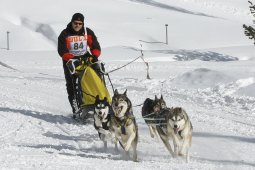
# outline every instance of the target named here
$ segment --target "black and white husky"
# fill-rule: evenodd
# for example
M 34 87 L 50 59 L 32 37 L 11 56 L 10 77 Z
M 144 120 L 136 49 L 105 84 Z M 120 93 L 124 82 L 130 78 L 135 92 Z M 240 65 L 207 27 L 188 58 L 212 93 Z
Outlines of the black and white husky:
M 132 110 L 132 106 L 131 102 L 127 96 L 127 89 L 123 94 L 119 94 L 117 90 L 114 91 L 114 95 L 112 98 L 112 109 L 114 114 L 111 119 L 110 131 L 114 134 L 115 138 L 115 142 L 119 142 L 122 147 L 126 152 L 129 157 L 129 153 L 131 146 L 133 150 L 133 161 L 137 161 L 137 153 L 138 133 L 138 127 L 134 116 Z
M 162 111 L 162 109 L 165 109 L 166 107 L 166 103 L 164 100 L 162 94 L 160 98 L 156 98 L 158 97 L 155 95 L 155 99 L 153 100 L 149 98 L 146 99 L 143 104 L 142 111 L 142 116 L 144 119 L 146 124 L 148 125 L 151 137 L 154 138 L 155 134 L 158 138 L 159 136 L 156 127 L 156 126 L 160 126 L 157 124 L 161 121 L 156 120 L 159 119 L 161 117 L 160 115 Z
M 104 149 L 107 149 L 107 139 L 108 141 L 111 137 L 111 134 L 109 130 L 110 126 L 110 121 L 111 117 L 110 110 L 110 105 L 106 98 L 106 97 L 102 100 L 100 100 L 98 95 L 97 94 L 95 102 L 94 115 L 94 126 L 97 131 L 98 131 L 99 137 L 104 143 Z

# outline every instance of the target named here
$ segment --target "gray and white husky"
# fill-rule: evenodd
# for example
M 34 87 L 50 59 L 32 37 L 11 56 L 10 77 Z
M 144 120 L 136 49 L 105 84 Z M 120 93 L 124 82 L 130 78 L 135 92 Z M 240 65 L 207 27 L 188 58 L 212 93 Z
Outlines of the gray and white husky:
M 127 90 L 122 94 L 118 93 L 117 89 L 116 89 L 112 98 L 112 109 L 114 114 L 111 119 L 110 131 L 114 134 L 115 139 L 115 143 L 118 141 L 129 157 L 129 153 L 131 146 L 133 150 L 133 161 L 138 161 L 137 158 L 137 153 L 138 133 L 138 128 L 134 115 L 133 116 L 132 106 L 131 102 L 127 96 Z
M 160 98 L 156 98 L 158 97 L 155 95 L 155 99 L 153 100 L 149 98 L 146 99 L 143 104 L 142 111 L 142 116 L 144 119 L 146 124 L 148 125 L 151 137 L 154 138 L 154 136 L 160 137 L 157 131 L 156 127 L 160 121 L 156 120 L 160 118 L 161 111 L 166 108 L 166 103 L 164 100 L 162 94 Z
M 168 150 L 173 157 L 181 156 L 185 156 L 186 158 L 186 162 L 189 162 L 189 150 L 191 146 L 192 140 L 192 135 L 193 129 L 192 124 L 185 110 L 180 107 L 175 107 L 177 108 L 172 108 L 164 109 L 164 110 L 166 117 L 167 126 L 165 131 L 161 128 L 157 127 L 158 132 L 160 136 L 160 137 Z M 172 138 L 174 146 L 174 153 L 169 142 Z

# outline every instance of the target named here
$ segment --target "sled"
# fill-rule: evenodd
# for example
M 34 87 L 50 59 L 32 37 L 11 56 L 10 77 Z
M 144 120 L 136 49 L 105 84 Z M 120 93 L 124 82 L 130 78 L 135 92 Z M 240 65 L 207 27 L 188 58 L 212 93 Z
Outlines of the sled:
M 75 94 L 78 105 L 79 109 L 80 107 L 79 113 L 83 113 L 87 114 L 87 112 L 93 111 L 96 98 L 97 95 L 99 95 L 99 98 L 102 99 L 106 96 L 107 102 L 111 103 L 111 98 L 105 83 L 104 76 L 104 71 L 102 67 L 102 63 L 98 61 L 99 62 L 93 63 L 89 63 L 82 60 L 82 61 L 78 59 L 71 59 L 67 62 L 67 66 L 69 70 L 72 75 L 77 77 L 76 80 L 74 87 L 75 85 Z

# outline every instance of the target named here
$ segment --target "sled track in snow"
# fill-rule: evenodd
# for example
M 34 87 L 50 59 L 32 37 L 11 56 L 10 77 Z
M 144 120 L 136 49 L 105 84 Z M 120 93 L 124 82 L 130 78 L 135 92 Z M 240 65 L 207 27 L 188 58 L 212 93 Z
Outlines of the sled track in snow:
M 0 136 L 0 140 L 4 140 L 4 138 L 10 136 L 11 134 L 15 134 L 16 132 L 20 130 L 24 123 L 23 122 L 20 126 L 19 124 L 19 127 L 4 134 Z
M 152 0 L 128 0 L 132 2 L 140 3 L 156 7 L 168 10 L 170 10 L 183 13 L 194 15 L 209 17 L 213 18 L 217 18 L 218 17 L 207 15 L 208 14 L 193 12 L 183 8 L 171 6 L 163 3 L 156 2 Z
M 77 147 L 76 148 L 76 152 L 78 155 L 78 151 L 82 149 L 82 147 L 80 143 L 77 139 L 73 138 L 73 136 L 70 132 L 70 131 L 67 130 L 62 126 L 58 123 L 56 123 L 56 127 L 58 128 L 67 135 L 70 136 Z
M 16 70 L 14 71 L 18 71 L 18 70 L 0 61 L 0 65 L 9 69 Z

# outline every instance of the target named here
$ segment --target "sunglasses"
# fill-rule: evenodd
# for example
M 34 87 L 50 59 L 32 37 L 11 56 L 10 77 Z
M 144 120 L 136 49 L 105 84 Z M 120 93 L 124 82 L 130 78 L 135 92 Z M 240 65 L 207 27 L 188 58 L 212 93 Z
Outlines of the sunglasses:
M 74 25 L 83 25 L 83 23 L 81 22 L 73 22 Z

